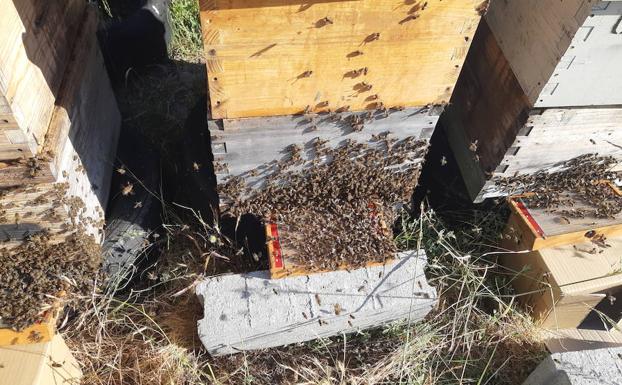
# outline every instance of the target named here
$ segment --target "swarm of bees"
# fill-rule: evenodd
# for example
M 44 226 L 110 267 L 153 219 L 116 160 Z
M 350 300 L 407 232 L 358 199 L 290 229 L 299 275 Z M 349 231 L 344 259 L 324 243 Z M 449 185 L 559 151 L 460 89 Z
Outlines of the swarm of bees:
M 565 218 L 613 218 L 622 212 L 622 197 L 617 194 L 606 181 L 613 181 L 622 177 L 621 173 L 610 171 L 618 162 L 614 157 L 600 157 L 595 154 L 587 154 L 557 165 L 558 171 L 550 172 L 546 170 L 542 170 L 535 173 L 495 179 L 495 183 L 504 190 L 510 192 L 529 192 L 534 194 L 524 199 L 530 207 L 541 208 L 560 214 Z
M 317 138 L 310 144 L 315 157 L 305 160 L 301 158 L 302 146 L 293 145 L 288 148 L 290 156 L 264 169 L 274 170 L 265 176 L 266 184 L 259 188 L 250 188 L 242 177 L 233 178 L 219 186 L 219 195 L 228 197 L 231 204 L 225 214 L 236 217 L 252 213 L 266 221 L 276 221 L 283 229 L 280 241 L 291 252 L 288 256 L 310 271 L 330 270 L 345 266 L 354 268 L 373 262 L 381 262 L 393 257 L 396 250 L 391 231 L 387 230 L 385 223 L 390 225 L 397 216 L 401 206 L 409 202 L 417 182 L 421 165 L 417 160 L 424 159 L 429 142 L 411 137 L 398 141 L 391 138 L 388 132 L 364 142 L 346 141 L 335 147 L 328 146 L 327 141 Z
M 93 237 L 76 232 L 59 243 L 52 241 L 49 235 L 43 233 L 35 235 L 18 246 L 9 250 L 0 248 L 0 309 L 0 319 L 15 330 L 21 330 L 42 319 L 41 309 L 52 308 L 62 293 L 70 292 L 88 294 L 100 263 L 100 248 Z
M 93 217 L 88 216 L 86 206 L 82 198 L 70 195 L 68 182 L 56 183 L 51 187 L 21 187 L 3 191 L 4 197 L 0 212 L 5 212 L 3 223 L 13 223 L 18 226 L 24 221 L 41 223 L 46 229 L 40 232 L 27 234 L 25 241 L 0 244 L 0 315 L 3 322 L 16 330 L 20 330 L 41 319 L 42 310 L 51 308 L 62 296 L 58 293 L 77 292 L 86 294 L 88 287 L 99 267 L 101 256 L 100 248 L 94 237 L 86 234 L 84 226 L 93 226 L 99 229 L 103 229 L 103 214 L 101 210 Z M 19 203 L 9 202 L 9 196 L 20 195 L 29 199 Z

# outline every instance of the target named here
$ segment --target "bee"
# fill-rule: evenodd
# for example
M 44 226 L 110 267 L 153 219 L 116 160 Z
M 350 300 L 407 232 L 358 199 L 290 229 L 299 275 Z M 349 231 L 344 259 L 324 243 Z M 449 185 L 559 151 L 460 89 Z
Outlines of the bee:
M 31 342 L 36 343 L 40 342 L 43 338 L 42 334 L 39 332 L 35 330 L 33 330 L 29 333 L 28 338 L 28 340 Z
M 412 20 L 419 18 L 419 14 L 415 13 L 413 14 L 411 14 L 406 17 L 399 22 L 400 25 Z
M 347 55 L 347 58 L 352 58 L 360 56 L 365 54 L 363 53 L 365 52 L 358 50 L 351 52 Z
M 116 171 L 118 174 L 123 175 L 126 173 L 126 169 L 122 166 L 118 168 L 117 167 Z
M 340 304 L 336 303 L 335 305 L 334 303 L 334 311 L 335 315 L 339 316 L 342 312 L 343 309 L 342 308 Z
M 131 182 L 128 181 L 126 184 L 121 186 L 121 194 L 124 196 L 132 195 L 134 194 L 133 190 L 134 186 Z
M 197 172 L 200 170 L 201 166 L 202 165 L 196 162 L 193 162 L 192 166 L 194 171 Z
M 319 294 L 316 293 L 315 296 L 315 300 L 317 304 L 317 305 L 321 306 L 321 300 Z
M 369 35 L 364 39 L 364 43 L 369 43 L 374 41 L 379 40 L 380 36 L 380 33 L 376 32 Z
M 309 70 L 307 70 L 298 76 L 298 79 L 307 78 L 309 78 L 313 73 L 313 71 Z
M 469 146 L 469 150 L 472 152 L 477 152 L 478 148 L 478 140 L 474 140 L 476 141 L 471 142 Z
M 335 112 L 340 113 L 346 112 L 350 110 L 350 106 L 348 105 L 344 106 L 343 106 L 337 109 Z

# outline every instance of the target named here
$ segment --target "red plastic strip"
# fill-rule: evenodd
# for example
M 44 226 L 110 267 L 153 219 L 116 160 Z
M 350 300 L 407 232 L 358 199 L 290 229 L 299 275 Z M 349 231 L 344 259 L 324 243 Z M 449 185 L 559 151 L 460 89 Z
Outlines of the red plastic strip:
M 532 227 L 541 238 L 545 238 L 545 234 L 544 232 L 540 226 L 530 213 L 524 203 L 520 200 L 515 200 L 515 202 L 522 215 L 524 216 Z
M 270 230 L 272 239 L 273 253 L 274 268 L 283 268 L 283 260 L 279 237 L 278 232 L 278 227 L 276 223 L 270 223 Z

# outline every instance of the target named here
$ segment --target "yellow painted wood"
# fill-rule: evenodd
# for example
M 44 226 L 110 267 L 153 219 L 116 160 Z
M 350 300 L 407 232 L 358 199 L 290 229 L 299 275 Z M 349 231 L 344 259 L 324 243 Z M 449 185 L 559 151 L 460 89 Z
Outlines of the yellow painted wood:
M 296 114 L 308 109 L 315 111 L 345 108 L 352 110 L 374 109 L 381 103 L 387 106 L 415 106 L 448 102 L 480 18 L 476 0 L 437 0 L 419 1 L 387 0 L 321 1 L 251 0 L 200 0 L 212 118 L 231 118 Z
M 28 345 L 0 347 L 0 373 L 0 385 L 63 385 L 79 384 L 82 376 L 82 372 L 78 363 L 61 337 L 56 335 L 50 342 Z
M 19 331 L 4 327 L 0 323 L 0 346 L 6 346 L 23 345 L 43 343 L 51 341 L 55 334 L 55 329 L 56 317 L 51 310 L 43 320 L 24 329 Z

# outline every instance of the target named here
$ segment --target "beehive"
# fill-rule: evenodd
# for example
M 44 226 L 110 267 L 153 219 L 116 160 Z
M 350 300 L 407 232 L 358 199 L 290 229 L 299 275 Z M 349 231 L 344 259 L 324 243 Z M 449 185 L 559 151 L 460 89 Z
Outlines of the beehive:
M 4 163 L 0 171 L 0 224 L 3 242 L 19 241 L 24 237 L 44 229 L 49 230 L 51 234 L 62 234 L 79 221 L 86 225 L 88 231 L 99 237 L 103 226 L 103 218 L 108 196 L 110 181 L 120 126 L 120 117 L 95 34 L 97 26 L 97 16 L 92 8 L 85 14 L 60 89 L 40 154 L 33 158 Z
M 620 257 L 621 237 L 607 240 L 608 247 L 603 247 L 598 251 L 592 252 L 593 245 L 588 242 L 575 245 L 556 246 L 526 253 L 518 253 L 505 255 L 500 262 L 516 275 L 512 280 L 512 284 L 519 295 L 519 300 L 530 309 L 535 320 L 544 328 L 563 329 L 578 327 L 596 306 L 611 293 L 619 291 L 622 286 L 622 267 Z
M 339 1 L 315 0 L 311 1 L 289 0 L 200 0 L 201 16 L 207 66 L 212 119 L 219 119 L 296 114 L 305 111 L 319 111 L 347 109 L 354 111 L 377 108 L 381 105 L 411 107 L 448 102 L 480 19 L 482 0 L 437 0 L 401 2 L 382 0 Z
M 593 2 L 585 0 L 555 1 L 526 0 L 522 1 L 492 1 L 487 13 L 476 34 L 450 103 L 440 124 L 443 128 L 469 194 L 474 199 L 481 198 L 480 193 L 486 182 L 494 173 L 529 117 L 530 111 L 571 43 L 572 39 L 590 13 Z
M 39 0 L 0 0 L 0 160 L 27 158 L 36 155 L 43 144 L 63 78 L 86 7 L 86 2 L 81 0 L 44 1 Z

